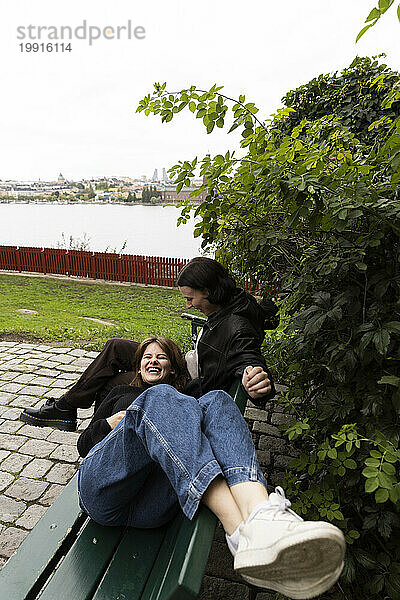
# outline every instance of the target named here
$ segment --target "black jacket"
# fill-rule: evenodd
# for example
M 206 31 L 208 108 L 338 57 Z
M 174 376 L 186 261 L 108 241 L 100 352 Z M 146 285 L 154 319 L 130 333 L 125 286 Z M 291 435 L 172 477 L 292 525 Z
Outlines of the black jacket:
M 266 400 L 274 396 L 275 392 L 271 374 L 268 370 L 260 349 L 265 333 L 265 323 L 266 315 L 263 309 L 252 296 L 238 288 L 231 302 L 219 311 L 210 316 L 205 324 L 199 341 L 198 348 L 199 378 L 189 382 L 185 393 L 198 397 L 214 389 L 222 389 L 228 392 L 235 378 L 242 378 L 244 369 L 248 366 L 261 366 L 269 375 L 272 387 L 270 394 L 261 400 L 250 400 L 254 403 L 264 405 Z
M 128 385 L 120 385 L 111 390 L 95 412 L 91 421 L 87 428 L 83 431 L 77 441 L 77 448 L 81 457 L 85 457 L 93 446 L 105 438 L 112 429 L 106 419 L 114 414 L 127 409 L 130 405 L 148 386 L 141 387 L 141 388 Z

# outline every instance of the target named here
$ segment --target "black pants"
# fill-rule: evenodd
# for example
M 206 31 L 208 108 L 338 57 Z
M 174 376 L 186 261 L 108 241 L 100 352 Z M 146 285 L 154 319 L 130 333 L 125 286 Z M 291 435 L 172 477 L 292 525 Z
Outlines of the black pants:
M 108 340 L 104 348 L 83 373 L 79 379 L 63 397 L 68 404 L 76 408 L 88 408 L 95 402 L 97 407 L 112 388 L 118 385 L 129 384 L 133 379 L 135 375 L 133 371 L 134 356 L 139 345 L 138 342 L 125 339 L 115 338 Z

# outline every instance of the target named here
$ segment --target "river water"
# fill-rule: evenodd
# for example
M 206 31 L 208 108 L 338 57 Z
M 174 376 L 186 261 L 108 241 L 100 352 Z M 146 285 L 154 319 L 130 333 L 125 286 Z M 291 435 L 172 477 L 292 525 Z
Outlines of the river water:
M 186 224 L 177 227 L 176 222 L 181 210 L 173 206 L 116 205 L 112 204 L 99 205 L 85 204 L 0 204 L 0 245 L 44 247 L 70 247 L 70 235 L 75 242 L 87 241 L 90 251 L 120 251 L 124 245 L 123 253 L 180 258 L 192 258 L 200 253 L 201 238 L 193 238 L 194 218 Z

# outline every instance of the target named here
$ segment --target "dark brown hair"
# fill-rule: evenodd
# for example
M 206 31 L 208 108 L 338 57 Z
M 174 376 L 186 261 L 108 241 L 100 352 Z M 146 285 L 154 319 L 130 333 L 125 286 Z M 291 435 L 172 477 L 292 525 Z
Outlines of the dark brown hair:
M 205 257 L 197 257 L 192 259 L 189 263 L 185 265 L 178 275 L 177 282 L 177 286 L 188 286 L 194 289 L 203 290 L 207 289 L 209 293 L 208 301 L 212 304 L 223 306 L 229 303 L 235 294 L 236 288 L 236 283 L 232 276 L 221 263 L 213 259 Z
M 144 383 L 140 371 L 140 366 L 142 358 L 148 346 L 153 343 L 157 343 L 165 353 L 171 363 L 171 368 L 174 372 L 169 374 L 168 378 L 162 383 L 166 383 L 174 387 L 179 391 L 183 391 L 187 380 L 187 372 L 186 363 L 182 353 L 178 345 L 172 340 L 168 338 L 152 336 L 141 342 L 136 352 L 134 362 L 134 370 L 136 374 L 130 385 L 139 387 L 143 387 Z

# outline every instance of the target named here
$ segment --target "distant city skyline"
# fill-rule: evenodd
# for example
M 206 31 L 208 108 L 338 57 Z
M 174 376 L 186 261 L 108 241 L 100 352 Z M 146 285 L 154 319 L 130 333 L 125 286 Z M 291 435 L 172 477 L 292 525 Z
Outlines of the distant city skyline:
M 111 4 L 105 0 L 88 0 L 83 4 L 73 0 L 68 3 L 56 3 L 49 0 L 20 0 L 8 4 L 0 24 L 1 51 L 4 57 L 0 68 L 2 87 L 0 126 L 3 154 L 0 164 L 0 180 L 48 181 L 61 171 L 69 181 L 106 176 L 151 177 L 155 168 L 167 170 L 179 161 L 239 149 L 240 133 L 219 130 L 208 136 L 200 120 L 183 110 L 171 123 L 163 124 L 158 117 L 146 117 L 135 112 L 139 100 L 152 90 L 154 82 L 166 81 L 169 89 L 174 91 L 195 84 L 205 90 L 217 83 L 224 86 L 223 92 L 234 98 L 243 93 L 259 107 L 262 120 L 281 107 L 281 98 L 289 91 L 321 74 L 339 70 L 349 65 L 356 55 L 371 56 L 387 52 L 387 65 L 396 70 L 400 64 L 400 24 L 391 10 L 355 44 L 355 38 L 374 3 L 363 0 L 309 0 L 301 3 L 297 0 L 275 3 L 256 0 L 244 7 L 241 0 L 203 1 L 201 5 L 185 0 L 148 0 L 145 4 L 122 0 Z M 62 51 L 61 46 L 48 52 L 44 39 L 35 52 L 24 47 L 18 37 L 18 27 L 43 26 L 43 37 L 51 26 L 68 28 L 78 26 L 85 21 L 92 26 L 122 26 L 130 20 L 132 24 L 143 26 L 146 32 L 145 39 L 110 39 L 104 34 L 91 45 L 85 40 L 71 39 L 71 51 Z

